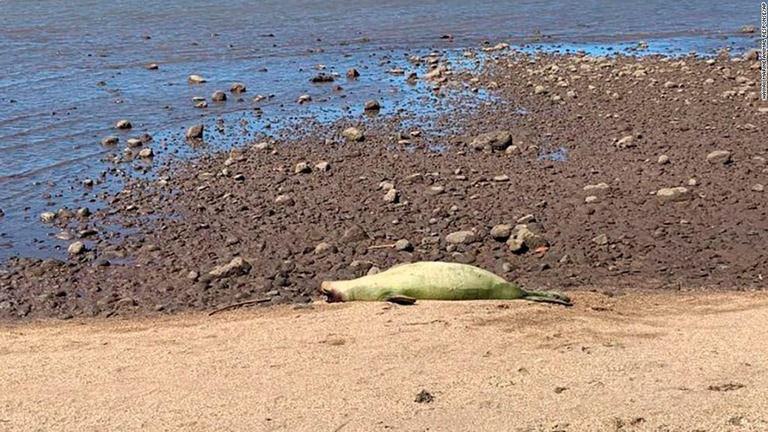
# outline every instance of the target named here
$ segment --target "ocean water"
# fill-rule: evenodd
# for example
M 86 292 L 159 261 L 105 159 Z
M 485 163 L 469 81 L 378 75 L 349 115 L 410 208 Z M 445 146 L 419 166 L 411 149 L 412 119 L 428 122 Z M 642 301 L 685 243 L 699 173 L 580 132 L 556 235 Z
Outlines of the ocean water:
M 11 256 L 60 256 L 65 245 L 50 238 L 58 229 L 42 226 L 38 214 L 63 207 L 99 206 L 98 191 L 119 190 L 121 176 L 110 175 L 92 189 L 82 188 L 84 178 L 97 179 L 114 165 L 102 160 L 122 150 L 125 139 L 147 133 L 154 136 L 159 153 L 184 158 L 201 151 L 242 144 L 267 131 L 269 126 L 306 118 L 322 121 L 345 115 L 360 115 L 361 102 L 374 97 L 385 100 L 385 115 L 400 109 L 417 109 L 402 78 L 386 76 L 386 70 L 406 62 L 407 55 L 480 46 L 483 41 L 531 44 L 548 49 L 578 48 L 598 50 L 646 40 L 654 51 L 674 53 L 698 52 L 709 53 L 728 45 L 739 51 L 757 44 L 754 37 L 739 34 L 741 26 L 759 24 L 759 1 L 554 1 L 368 0 L 323 1 L 309 0 L 149 1 L 133 0 L 0 0 L 0 210 L 0 261 Z M 180 138 L 188 125 L 200 122 L 211 124 L 218 118 L 227 123 L 227 132 L 211 135 L 212 147 L 191 151 Z M 241 101 L 232 100 L 201 110 L 193 107 L 192 96 L 208 97 L 216 89 L 226 90 L 237 80 L 249 86 Z M 362 77 L 355 82 L 339 81 L 345 92 L 333 92 L 330 85 L 310 84 L 319 64 L 342 75 L 349 66 L 361 69 Z M 104 148 L 99 141 L 112 133 L 124 140 L 117 148 Z M 126 118 L 135 126 L 127 133 L 113 130 L 115 121 Z M 193 86 L 186 82 L 190 74 L 203 75 L 209 82 Z M 306 105 L 296 105 L 297 96 L 310 93 L 315 101 Z M 258 94 L 273 96 L 256 104 L 251 99 Z M 148 63 L 158 63 L 159 70 L 146 70 Z M 131 165 L 121 168 L 131 173 Z

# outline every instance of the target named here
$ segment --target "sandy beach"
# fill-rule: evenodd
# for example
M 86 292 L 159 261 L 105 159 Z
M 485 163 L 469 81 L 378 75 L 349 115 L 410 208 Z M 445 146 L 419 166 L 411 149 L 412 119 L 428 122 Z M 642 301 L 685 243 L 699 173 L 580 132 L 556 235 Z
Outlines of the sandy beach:
M 762 293 L 668 293 L 631 292 L 621 296 L 574 292 L 575 307 L 567 308 L 516 301 L 424 302 L 408 307 L 378 303 L 318 304 L 308 307 L 280 306 L 262 310 L 239 310 L 210 316 L 196 313 L 159 318 L 93 319 L 3 326 L 0 332 L 0 431 L 62 430 L 321 431 L 405 430 L 410 431 L 499 430 L 516 431 L 763 431 L 768 429 L 768 357 L 764 343 L 767 339 L 768 297 Z

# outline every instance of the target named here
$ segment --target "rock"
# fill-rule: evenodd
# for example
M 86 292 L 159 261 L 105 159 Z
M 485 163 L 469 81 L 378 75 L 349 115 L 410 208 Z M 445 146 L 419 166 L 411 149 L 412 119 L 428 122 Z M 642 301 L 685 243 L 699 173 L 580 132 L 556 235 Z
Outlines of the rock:
M 89 188 L 94 186 L 94 181 L 91 179 L 84 179 L 82 183 L 83 183 L 83 186 Z
M 385 192 L 390 190 L 394 188 L 394 184 L 391 182 L 385 181 L 383 181 L 379 183 L 379 188 L 385 191 Z
M 759 51 L 756 49 L 749 49 L 744 55 L 744 59 L 750 61 L 755 61 L 759 59 Z
M 517 253 L 521 253 L 525 251 L 525 245 L 523 241 L 519 239 L 515 238 L 510 238 L 506 243 L 510 251 L 517 254 Z
M 3 210 L 1 208 L 0 210 L 0 217 L 3 217 L 5 214 Z
M 200 275 L 198 271 L 192 270 L 187 273 L 186 277 L 188 280 L 195 281 L 199 278 Z
M 143 148 L 139 153 L 139 157 L 142 158 L 150 158 L 154 157 L 154 153 L 152 148 Z
M 490 232 L 491 237 L 497 240 L 502 241 L 506 241 L 511 235 L 513 226 L 505 224 L 498 224 L 493 227 Z
M 512 155 L 521 153 L 520 149 L 515 145 L 509 145 L 505 150 L 505 154 L 510 155 Z
M 592 195 L 591 196 L 587 196 L 585 199 L 585 203 L 590 204 L 595 203 L 600 201 L 599 197 Z
M 755 33 L 757 30 L 755 26 L 749 25 L 744 25 L 740 30 L 741 33 L 748 34 Z
M 610 188 L 610 186 L 606 183 L 600 183 L 598 184 L 592 185 L 588 185 L 584 186 L 583 190 L 586 192 L 591 193 L 589 194 L 594 195 L 607 192 Z
M 360 142 L 364 140 L 364 132 L 356 127 L 349 127 L 342 132 L 342 137 L 348 141 Z
M 759 183 L 754 185 L 751 188 L 752 191 L 759 192 L 763 192 L 765 189 L 764 185 Z
M 633 135 L 626 135 L 617 141 L 617 144 L 616 144 L 618 148 L 629 148 L 636 147 L 635 138 Z
M 494 176 L 493 179 L 496 182 L 506 182 L 510 180 L 509 176 L 505 175 L 497 175 L 499 176 Z
M 64 219 L 64 220 L 73 218 L 75 215 L 72 211 L 67 208 L 61 208 L 56 212 L 56 217 L 60 219 Z
M 298 97 L 297 101 L 300 104 L 305 104 L 312 101 L 311 95 L 305 94 Z
M 208 107 L 208 103 L 207 102 L 203 100 L 204 101 L 197 102 L 195 105 L 195 107 L 199 109 L 203 109 Z
M 191 126 L 187 129 L 186 134 L 186 138 L 189 139 L 202 139 L 203 137 L 205 126 L 201 124 L 198 124 Z
M 44 212 L 40 214 L 40 218 L 43 222 L 47 223 L 51 223 L 52 222 L 56 219 L 57 215 L 55 213 L 51 212 Z
M 133 298 L 127 297 L 123 297 L 114 303 L 114 307 L 116 310 L 134 307 L 138 304 L 137 303 Z
M 548 89 L 545 86 L 541 85 L 536 85 L 534 88 L 534 94 L 544 94 L 548 93 Z
M 300 162 L 295 165 L 294 169 L 294 173 L 297 174 L 304 174 L 311 173 L 311 169 L 309 165 L 305 162 Z
M 657 161 L 658 164 L 660 165 L 664 165 L 669 163 L 670 161 L 669 157 L 666 155 L 660 155 Z
M 135 138 L 131 138 L 126 141 L 128 148 L 134 148 L 139 147 L 143 145 L 143 142 L 139 139 Z
M 336 253 L 338 249 L 334 246 L 326 242 L 322 242 L 318 244 L 317 244 L 313 252 L 317 255 L 323 255 L 327 253 Z
M 413 250 L 413 247 L 410 241 L 406 239 L 400 239 L 395 243 L 394 248 L 399 251 L 409 251 Z
M 104 138 L 103 138 L 101 142 L 102 145 L 107 146 L 113 146 L 118 144 L 119 142 L 119 137 L 115 136 L 108 136 Z
M 478 241 L 478 237 L 474 231 L 458 231 L 450 233 L 445 237 L 445 241 L 450 244 L 469 244 Z
M 158 64 L 154 63 L 150 63 L 152 64 L 148 64 L 146 67 L 147 70 L 158 70 L 159 68 Z
M 351 68 L 346 71 L 346 77 L 352 79 L 356 78 L 360 76 L 360 74 L 357 69 L 353 68 Z
M 225 278 L 243 275 L 249 273 L 251 269 L 251 265 L 241 257 L 235 257 L 227 264 L 216 267 L 209 272 L 210 276 L 216 279 Z
M 373 275 L 377 274 L 381 272 L 380 268 L 375 266 L 373 266 L 367 271 L 367 275 Z
M 282 206 L 292 206 L 296 203 L 295 202 L 292 197 L 288 195 L 282 194 L 283 195 L 278 195 L 275 200 L 275 204 Z
M 116 123 L 115 128 L 121 130 L 131 129 L 132 125 L 130 121 L 123 119 L 121 120 L 120 120 Z
M 211 100 L 214 102 L 223 102 L 227 100 L 227 96 L 225 92 L 218 90 L 211 95 Z
M 333 82 L 335 78 L 331 75 L 327 75 L 323 73 L 320 73 L 314 77 L 310 79 L 310 82 L 315 83 L 324 83 Z
M 698 183 L 696 178 L 691 178 L 687 180 L 687 185 L 692 186 L 696 186 Z
M 230 88 L 230 92 L 238 94 L 246 92 L 246 88 L 245 84 L 238 82 L 232 84 Z
M 79 255 L 87 251 L 86 247 L 84 243 L 80 241 L 78 241 L 69 245 L 68 249 L 67 250 L 69 254 L 70 255 L 74 256 Z
M 191 84 L 199 84 L 207 82 L 204 78 L 198 75 L 193 75 L 188 76 L 188 83 Z
M 527 225 L 519 224 L 513 230 L 514 237 L 510 238 L 510 240 L 515 240 L 521 242 L 525 247 L 525 249 L 534 250 L 544 246 L 549 246 L 548 240 L 530 230 Z M 516 242 L 513 242 L 516 246 Z
M 90 209 L 86 207 L 81 207 L 83 208 L 79 208 L 76 212 L 76 216 L 79 218 L 85 218 L 90 217 L 91 213 Z
M 267 142 L 259 142 L 261 143 L 254 144 L 253 147 L 254 149 L 259 150 L 265 151 L 267 150 L 271 150 L 274 148 Z
M 339 242 L 346 244 L 360 242 L 371 238 L 362 227 L 358 224 L 354 224 L 345 230 Z
M 712 164 L 727 164 L 732 160 L 730 151 L 720 150 L 715 151 L 711 152 L 707 155 L 707 161 Z
M 692 198 L 692 194 L 687 188 L 683 187 L 674 187 L 670 188 L 664 188 L 660 189 L 655 193 L 658 199 L 663 202 L 675 202 L 686 201 Z
M 470 144 L 471 147 L 475 149 L 486 149 L 494 151 L 505 151 L 512 143 L 512 135 L 506 131 L 499 130 L 495 131 L 489 132 L 476 136 Z
M 445 189 L 444 186 L 439 185 L 435 185 L 427 188 L 427 194 L 433 196 L 439 195 L 443 193 L 444 193 Z
M 383 198 L 384 201 L 388 203 L 397 203 L 399 200 L 399 194 L 397 190 L 393 188 L 387 191 Z
M 365 111 L 377 111 L 381 109 L 380 103 L 376 100 L 370 100 L 365 103 L 364 108 Z
M 606 234 L 601 234 L 591 239 L 591 241 L 596 244 L 599 245 L 604 245 L 608 244 L 609 240 Z

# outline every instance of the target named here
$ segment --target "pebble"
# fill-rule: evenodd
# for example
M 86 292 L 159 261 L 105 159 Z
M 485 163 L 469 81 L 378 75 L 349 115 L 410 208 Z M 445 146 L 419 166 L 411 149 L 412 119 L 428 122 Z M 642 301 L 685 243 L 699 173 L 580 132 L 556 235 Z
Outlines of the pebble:
M 275 204 L 283 206 L 292 206 L 296 203 L 295 202 L 292 197 L 288 195 L 283 194 L 278 196 L 277 196 L 275 200 Z
M 364 132 L 356 127 L 349 127 L 342 132 L 342 137 L 348 141 L 352 141 L 359 142 L 364 140 Z
M 364 108 L 365 111 L 376 111 L 380 110 L 381 106 L 379 102 L 376 100 L 370 100 L 365 103 Z
M 545 94 L 549 91 L 548 90 L 545 86 L 541 85 L 536 85 L 534 88 L 534 94 Z
M 696 178 L 691 178 L 687 181 L 687 185 L 690 186 L 696 186 L 697 184 L 698 183 Z
M 67 231 L 61 231 L 55 235 L 55 239 L 56 238 L 60 240 L 67 241 L 72 240 L 75 236 L 71 232 Z
M 391 182 L 385 181 L 383 181 L 379 183 L 379 188 L 385 191 L 388 191 L 394 188 L 394 184 Z
M 490 232 L 491 237 L 497 240 L 502 241 L 506 241 L 511 235 L 513 227 L 507 224 L 498 224 L 493 227 Z
M 322 172 L 326 172 L 330 170 L 331 166 L 329 162 L 325 161 L 321 161 L 316 164 L 315 165 L 315 169 Z
M 372 266 L 367 272 L 367 275 L 373 275 L 377 274 L 381 272 L 380 268 L 376 266 Z
M 494 176 L 493 179 L 496 182 L 506 182 L 510 180 L 510 177 L 506 175 L 497 175 L 499 176 Z
M 83 183 L 83 186 L 88 187 L 93 187 L 94 183 L 95 182 L 91 179 L 84 179 L 82 183 Z
M 607 183 L 597 183 L 599 184 L 592 185 L 588 185 L 584 186 L 583 190 L 586 192 L 593 194 L 609 191 L 610 187 Z
M 194 281 L 198 279 L 200 275 L 198 271 L 192 270 L 188 272 L 186 276 L 187 279 L 190 280 Z
M 87 251 L 85 244 L 81 241 L 77 241 L 69 245 L 68 249 L 67 249 L 69 254 L 74 256 L 75 255 L 79 255 Z
M 477 135 L 470 144 L 471 147 L 479 150 L 484 149 L 504 151 L 512 144 L 513 139 L 511 133 L 501 130 L 497 130 Z
M 294 167 L 294 173 L 297 174 L 304 174 L 311 173 L 311 167 L 305 162 L 299 162 L 301 163 L 297 163 Z
M 127 146 L 130 148 L 134 148 L 139 147 L 143 145 L 143 142 L 139 139 L 135 138 L 131 138 L 126 141 Z
M 397 190 L 393 188 L 387 191 L 383 198 L 384 201 L 388 203 L 397 203 L 399 199 L 399 194 Z
M 297 103 L 301 104 L 305 104 L 311 101 L 312 101 L 312 99 L 310 95 L 305 94 L 298 97 L 300 98 L 297 99 Z
M 118 144 L 119 142 L 119 137 L 115 136 L 108 136 L 104 138 L 103 138 L 101 142 L 102 145 L 107 146 L 113 146 Z
M 346 71 L 346 77 L 351 79 L 356 78 L 360 76 L 360 74 L 358 70 L 354 68 L 351 68 Z
M 247 91 L 245 84 L 238 82 L 231 84 L 230 91 L 232 93 L 243 93 Z
M 585 203 L 589 204 L 599 202 L 599 197 L 592 195 L 591 196 L 587 196 L 585 199 Z
M 116 129 L 124 130 L 133 128 L 132 127 L 132 125 L 130 121 L 123 119 L 117 122 L 115 126 Z
M 751 188 L 752 191 L 759 192 L 763 192 L 765 189 L 764 185 L 759 183 L 754 185 Z
M 226 278 L 246 274 L 250 272 L 251 266 L 248 262 L 241 257 L 235 257 L 227 264 L 216 267 L 209 272 L 209 275 L 214 278 Z
M 509 155 L 518 154 L 521 152 L 517 145 L 509 145 L 505 150 L 505 154 Z
M 199 84 L 207 82 L 204 78 L 198 75 L 193 75 L 188 76 L 188 83 L 193 84 Z
M 253 148 L 257 150 L 272 150 L 272 146 L 267 142 L 261 142 L 253 145 Z
M 150 63 L 152 64 L 148 64 L 146 67 L 147 70 L 157 70 L 159 69 L 159 65 L 155 63 Z
M 201 124 L 198 124 L 191 126 L 187 129 L 186 134 L 186 138 L 189 139 L 202 139 L 203 137 L 205 126 Z
M 620 148 L 631 148 L 637 146 L 634 142 L 635 138 L 633 135 L 626 135 L 617 141 L 617 146 Z
M 90 209 L 86 207 L 81 207 L 83 208 L 79 208 L 76 212 L 77 217 L 82 218 L 86 218 L 90 216 L 92 214 L 91 213 Z
M 413 250 L 413 247 L 410 241 L 406 239 L 400 239 L 395 243 L 394 248 L 399 251 L 409 251 Z
M 591 241 L 596 244 L 599 245 L 604 245 L 608 244 L 609 240 L 606 234 L 600 234 L 592 239 Z
M 444 186 L 438 185 L 434 185 L 436 186 L 431 186 L 427 188 L 427 194 L 430 195 L 434 196 L 442 194 L 445 190 Z
M 322 243 L 317 244 L 313 252 L 317 255 L 323 255 L 327 253 L 335 253 L 337 252 L 337 248 L 329 243 L 325 242 L 320 242 Z
M 723 150 L 717 150 L 709 153 L 706 158 L 708 162 L 712 164 L 726 164 L 731 162 L 731 152 Z
M 661 201 L 665 202 L 668 201 L 675 202 L 686 201 L 692 198 L 692 194 L 687 188 L 683 187 L 674 187 L 670 188 L 665 188 L 659 189 L 656 193 L 657 198 Z
M 666 155 L 660 155 L 657 162 L 660 165 L 664 165 L 669 163 L 670 161 L 669 157 Z
M 227 100 L 227 96 L 225 92 L 218 90 L 211 95 L 211 100 L 214 102 L 223 102 Z
M 203 109 L 208 107 L 208 105 L 207 101 L 200 101 L 195 104 L 195 107 L 199 109 Z
M 478 241 L 476 233 L 472 231 L 468 231 L 458 231 L 450 233 L 445 237 L 445 241 L 450 244 L 469 244 Z

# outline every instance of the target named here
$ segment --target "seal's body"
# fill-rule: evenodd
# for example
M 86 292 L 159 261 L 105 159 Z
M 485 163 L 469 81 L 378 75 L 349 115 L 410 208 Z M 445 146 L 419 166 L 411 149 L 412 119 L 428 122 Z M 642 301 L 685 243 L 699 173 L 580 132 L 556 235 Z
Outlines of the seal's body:
M 320 291 L 327 296 L 329 302 L 364 301 L 391 301 L 396 303 L 413 304 L 417 299 L 428 300 L 469 300 L 492 299 L 521 299 L 570 305 L 570 300 L 562 294 L 554 293 L 527 291 L 497 275 L 483 269 L 466 264 L 437 262 L 418 262 L 398 265 L 380 273 L 346 281 L 327 281 L 322 283 Z

